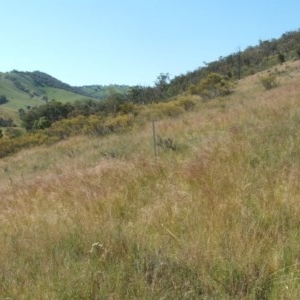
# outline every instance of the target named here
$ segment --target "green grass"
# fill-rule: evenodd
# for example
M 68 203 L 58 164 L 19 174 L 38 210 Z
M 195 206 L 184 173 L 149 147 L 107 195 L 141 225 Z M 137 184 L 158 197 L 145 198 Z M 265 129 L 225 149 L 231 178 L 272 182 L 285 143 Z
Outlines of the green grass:
M 9 101 L 9 102 L 5 104 L 0 106 L 0 110 L 2 106 L 3 107 L 6 107 L 11 108 L 17 110 L 20 108 L 24 108 L 29 105 L 32 106 L 37 105 L 37 103 L 41 104 L 41 100 L 37 100 L 37 98 L 35 98 L 31 99 L 29 95 L 26 93 L 19 90 L 14 86 L 13 82 L 5 78 L 6 77 L 2 74 L 0 78 L 0 93 L 1 95 L 5 95 Z
M 14 73 L 14 75 L 22 85 L 24 88 L 28 89 L 29 92 L 22 91 L 15 86 L 13 82 L 7 78 L 7 74 L 2 73 L 0 76 L 0 95 L 5 95 L 9 101 L 7 103 L 0 105 L 0 117 L 8 118 L 12 118 L 15 124 L 19 126 L 21 123 L 18 113 L 18 109 L 23 109 L 27 110 L 28 107 L 32 107 L 41 105 L 46 103 L 43 97 L 47 97 L 50 102 L 53 98 L 54 99 L 63 103 L 69 102 L 71 103 L 82 100 L 87 99 L 94 99 L 89 97 L 84 96 L 61 89 L 49 87 L 45 86 L 45 87 L 36 86 L 29 77 L 19 75 Z
M 18 123 L 19 120 L 18 111 L 12 108 L 2 105 L 0 105 L 0 117 L 1 117 L 5 119 L 11 119 Z
M 47 96 L 49 100 L 52 100 L 53 99 L 60 102 L 65 103 L 70 102 L 70 103 L 87 99 L 95 99 L 93 98 L 92 98 L 78 94 L 73 93 L 65 90 L 49 87 L 44 87 L 43 90 Z

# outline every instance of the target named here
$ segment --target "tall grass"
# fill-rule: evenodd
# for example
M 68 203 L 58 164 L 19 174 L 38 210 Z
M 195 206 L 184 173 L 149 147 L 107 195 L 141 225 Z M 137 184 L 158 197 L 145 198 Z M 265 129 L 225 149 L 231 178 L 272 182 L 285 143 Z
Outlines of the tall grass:
M 199 105 L 198 110 L 170 119 L 156 122 L 157 132 L 162 138 L 171 138 L 180 146 L 174 151 L 159 147 L 156 163 L 153 156 L 151 123 L 142 130 L 99 138 L 77 137 L 48 147 L 25 150 L 0 161 L 0 244 L 0 297 L 15 299 L 298 299 L 300 292 L 299 275 L 300 215 L 300 134 L 300 91 L 297 86 L 299 71 L 296 63 L 289 71 L 290 77 L 281 77 L 280 86 L 267 92 L 260 86 L 258 77 L 250 77 L 240 82 L 236 93 L 225 100 L 216 100 Z

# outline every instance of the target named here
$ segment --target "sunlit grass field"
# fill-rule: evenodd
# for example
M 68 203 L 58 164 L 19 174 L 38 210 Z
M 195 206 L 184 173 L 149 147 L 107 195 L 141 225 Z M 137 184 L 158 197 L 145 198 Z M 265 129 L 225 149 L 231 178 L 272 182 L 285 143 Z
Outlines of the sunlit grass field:
M 195 111 L 155 122 L 156 132 L 163 140 L 171 139 L 173 147 L 157 147 L 157 157 L 154 152 L 151 122 L 125 133 L 95 138 L 80 136 L 49 146 L 27 149 L 0 160 L 0 299 L 9 299 L 300 299 L 300 123 L 300 62 L 278 66 L 279 87 L 266 91 L 259 82 L 259 74 L 248 77 L 238 83 L 235 93 L 227 97 L 203 103 L 200 99 Z

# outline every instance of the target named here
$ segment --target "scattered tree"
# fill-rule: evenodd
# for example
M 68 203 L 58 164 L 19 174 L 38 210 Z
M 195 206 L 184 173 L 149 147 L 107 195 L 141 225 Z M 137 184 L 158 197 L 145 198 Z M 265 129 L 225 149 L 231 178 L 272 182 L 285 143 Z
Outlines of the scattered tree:
M 26 112 L 23 110 L 19 110 L 19 114 L 21 121 L 22 119 L 23 125 L 27 131 L 31 131 L 37 129 L 43 129 L 49 127 L 54 122 L 62 119 L 67 117 L 70 112 L 74 109 L 73 106 L 68 103 L 64 104 L 60 102 L 54 101 L 49 102 L 49 103 L 35 107 Z
M 51 122 L 44 116 L 41 117 L 37 120 L 35 120 L 33 125 L 33 129 L 43 129 L 47 128 L 51 126 Z
M 3 104 L 7 103 L 8 101 L 7 97 L 4 95 L 0 95 L 0 105 Z
M 160 74 L 157 78 L 156 82 L 155 83 L 156 89 L 157 87 L 160 93 L 161 94 L 165 94 L 167 90 L 168 86 L 168 85 L 170 82 L 170 78 L 169 73 L 160 73 Z

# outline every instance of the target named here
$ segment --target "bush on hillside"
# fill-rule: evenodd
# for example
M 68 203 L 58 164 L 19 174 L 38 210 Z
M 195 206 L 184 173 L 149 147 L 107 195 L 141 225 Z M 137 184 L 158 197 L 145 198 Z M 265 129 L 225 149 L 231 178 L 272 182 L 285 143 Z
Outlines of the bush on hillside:
M 44 116 L 41 117 L 37 120 L 35 120 L 33 125 L 33 129 L 43 129 L 47 128 L 51 126 L 51 122 Z
M 63 104 L 61 102 L 53 101 L 48 103 L 35 108 L 31 109 L 27 112 L 23 110 L 19 110 L 19 116 L 23 123 L 23 125 L 27 131 L 32 131 L 38 129 L 43 129 L 51 126 L 52 123 L 67 117 L 69 113 L 74 109 L 69 103 Z
M 196 105 L 196 104 L 192 99 L 188 98 L 183 98 L 179 99 L 179 105 L 185 109 L 187 111 L 193 111 Z
M 278 56 L 278 61 L 281 65 L 282 64 L 284 63 L 286 59 L 285 60 L 285 55 L 283 53 L 279 53 Z
M 10 138 L 14 138 L 19 137 L 23 135 L 23 131 L 19 128 L 9 127 L 10 128 L 6 128 L 5 133 L 6 136 Z
M 125 115 L 119 115 L 115 117 L 108 117 L 104 124 L 106 130 L 113 132 L 118 132 L 123 130 L 126 128 L 130 127 L 133 123 L 134 118 L 132 115 L 129 114 Z
M 1 117 L 0 118 L 0 126 L 3 127 L 11 127 L 15 126 L 12 119 L 11 118 L 5 119 Z
M 0 105 L 3 104 L 7 103 L 8 101 L 7 97 L 4 95 L 0 95 Z
M 39 133 L 34 133 L 36 134 L 31 134 L 21 135 L 20 137 L 16 138 L 12 138 L 6 137 L 1 139 L 0 146 L 0 158 L 16 152 L 24 148 L 26 148 L 34 146 L 42 145 L 50 142 L 50 141 L 49 137 L 43 134 Z
M 164 150 L 169 150 L 176 151 L 178 149 L 178 145 L 177 144 L 174 140 L 173 138 L 163 138 L 159 136 L 157 136 L 157 140 L 156 145 L 160 147 Z
M 268 74 L 260 77 L 260 82 L 266 90 L 269 90 L 273 88 L 278 86 L 278 82 L 276 74 L 272 73 L 270 73 Z
M 233 92 L 234 84 L 230 81 L 224 77 L 218 74 L 214 73 L 210 73 L 205 79 L 201 80 L 199 84 L 195 85 L 191 85 L 189 90 L 192 95 L 199 95 L 205 100 L 207 100 L 215 98 L 219 96 L 224 96 L 228 95 Z
M 296 50 L 297 58 L 300 59 L 300 47 Z

